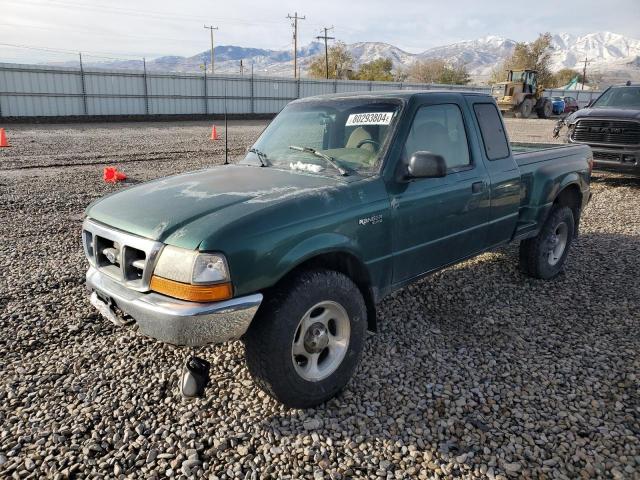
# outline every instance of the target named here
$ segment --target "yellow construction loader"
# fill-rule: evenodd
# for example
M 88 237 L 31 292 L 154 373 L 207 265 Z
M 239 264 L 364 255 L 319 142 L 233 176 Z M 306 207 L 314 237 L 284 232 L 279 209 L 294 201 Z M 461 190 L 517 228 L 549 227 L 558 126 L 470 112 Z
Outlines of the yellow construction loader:
M 492 88 L 492 96 L 495 98 L 499 108 L 503 114 L 513 114 L 519 118 L 528 118 L 534 110 L 539 118 L 549 118 L 552 114 L 552 104 L 549 98 L 544 98 L 543 93 L 544 89 L 538 84 L 537 73 L 535 70 L 510 70 L 507 77 L 507 81 L 495 84 Z

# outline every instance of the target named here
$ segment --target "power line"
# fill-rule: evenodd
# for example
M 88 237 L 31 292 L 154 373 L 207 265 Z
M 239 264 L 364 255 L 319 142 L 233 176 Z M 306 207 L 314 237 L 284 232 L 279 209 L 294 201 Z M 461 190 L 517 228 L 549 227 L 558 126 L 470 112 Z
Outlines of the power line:
M 293 35 L 294 45 L 294 78 L 298 78 L 297 63 L 297 49 L 298 27 L 298 20 L 305 20 L 306 16 L 299 17 L 296 11 L 292 17 L 289 13 L 286 18 L 293 20 L 292 26 L 294 29 Z
M 89 5 L 62 0 L 48 0 L 44 1 L 32 0 L 3 0 L 6 2 L 15 4 L 21 6 L 30 5 L 51 8 L 77 8 L 98 11 L 102 11 L 108 13 L 125 13 L 129 15 L 147 18 L 170 20 L 180 19 L 201 21 L 202 16 L 180 14 L 164 11 L 166 12 L 157 11 L 151 12 L 143 10 L 112 6 L 110 5 Z M 242 18 L 230 17 L 215 17 L 215 20 L 225 23 L 243 25 L 280 25 L 283 21 L 273 20 L 247 20 Z M 321 27 L 321 24 L 310 23 L 310 25 Z M 352 29 L 340 27 L 346 30 L 356 31 Z
M 24 49 L 66 54 L 78 55 L 78 50 L 56 49 L 48 47 L 41 47 L 29 45 L 8 43 L 0 43 L 1 46 Z M 109 55 L 119 55 L 137 58 L 141 58 L 134 55 L 120 53 L 108 52 L 87 51 L 83 51 L 84 55 L 99 58 L 115 60 L 131 60 L 129 59 L 120 57 L 106 56 Z
M 208 26 L 205 25 L 204 28 L 210 30 L 211 44 L 211 55 L 210 59 L 211 67 L 211 73 L 214 74 L 214 43 L 213 30 L 218 30 L 219 28 L 218 27 Z
M 173 38 L 162 36 L 139 35 L 123 34 L 118 33 L 117 38 L 154 39 L 158 39 L 179 42 L 189 42 L 193 43 L 200 42 L 195 40 L 191 40 L 184 38 Z M 104 33 L 96 32 L 95 29 L 88 30 L 90 29 L 67 28 L 66 32 L 82 34 L 89 34 L 93 36 L 113 39 L 114 35 L 113 33 Z M 54 28 L 17 23 L 8 23 L 2 22 L 0 26 L 16 27 L 22 29 L 26 28 L 29 29 L 48 31 L 60 32 L 60 28 Z
M 336 38 L 334 37 L 329 37 L 328 35 L 328 31 L 333 29 L 335 27 L 331 26 L 333 27 L 323 27 L 324 32 L 324 36 L 317 36 L 316 39 L 324 39 L 325 49 L 325 59 L 326 75 L 326 79 L 329 79 L 329 73 L 328 50 L 328 40 L 333 40 Z

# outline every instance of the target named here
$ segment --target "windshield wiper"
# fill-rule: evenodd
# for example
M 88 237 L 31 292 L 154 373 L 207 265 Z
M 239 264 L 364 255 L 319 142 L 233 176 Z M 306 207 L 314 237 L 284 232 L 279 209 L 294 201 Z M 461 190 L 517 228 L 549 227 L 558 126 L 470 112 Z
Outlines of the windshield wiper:
M 251 153 L 255 154 L 258 158 L 262 167 L 266 167 L 270 165 L 270 163 L 268 160 L 267 154 L 263 152 L 256 148 L 253 147 L 248 150 L 249 153 Z
M 349 171 L 337 164 L 334 158 L 319 151 L 311 147 L 303 147 L 294 145 L 290 145 L 289 148 L 293 150 L 310 153 L 318 157 L 323 159 L 333 167 L 338 170 L 341 175 L 345 176 L 349 176 Z

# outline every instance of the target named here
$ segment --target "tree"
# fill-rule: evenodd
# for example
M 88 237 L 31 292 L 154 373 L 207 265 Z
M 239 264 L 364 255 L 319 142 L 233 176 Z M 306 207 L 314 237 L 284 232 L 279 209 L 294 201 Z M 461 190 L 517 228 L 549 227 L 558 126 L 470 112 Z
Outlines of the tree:
M 328 49 L 329 78 L 336 79 L 350 79 L 353 75 L 353 68 L 354 61 L 352 56 L 348 50 L 346 44 L 342 42 L 337 42 Z M 307 72 L 310 77 L 315 78 L 326 78 L 326 67 L 325 56 L 324 53 L 313 58 L 308 67 Z
M 393 64 L 391 59 L 380 58 L 370 62 L 364 63 L 361 65 L 356 75 L 356 79 L 360 80 L 377 81 L 393 81 L 394 77 L 392 73 Z
M 554 83 L 553 74 L 550 69 L 550 65 L 552 46 L 551 48 L 552 36 L 549 32 L 542 34 L 534 41 L 530 43 L 522 42 L 517 43 L 511 56 L 506 59 L 500 66 L 493 70 L 489 84 L 506 81 L 508 70 L 522 70 L 527 69 L 536 70 L 538 74 L 538 85 L 548 86 Z
M 456 84 L 464 85 L 470 83 L 470 78 L 467 70 L 464 65 L 451 65 L 441 59 L 431 59 L 429 60 L 419 60 L 412 64 L 406 72 L 406 77 L 408 81 L 423 83 Z
M 570 82 L 577 76 L 578 78 L 578 82 L 582 83 L 582 74 L 572 69 L 567 68 L 563 68 L 554 74 L 553 79 L 553 83 L 549 86 L 556 87 L 561 87 L 566 85 Z

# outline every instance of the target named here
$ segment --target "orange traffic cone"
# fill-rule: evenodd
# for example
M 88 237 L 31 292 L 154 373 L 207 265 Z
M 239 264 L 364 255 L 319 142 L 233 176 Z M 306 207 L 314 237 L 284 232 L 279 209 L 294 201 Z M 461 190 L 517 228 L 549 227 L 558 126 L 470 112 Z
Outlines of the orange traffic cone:
M 0 128 L 0 147 L 9 147 L 9 144 L 7 139 L 5 130 L 4 128 Z
M 218 136 L 217 131 L 215 125 L 213 125 L 211 133 L 211 140 L 218 140 L 219 137 Z
M 116 183 L 116 182 L 125 180 L 127 177 L 125 173 L 118 171 L 116 167 L 105 167 L 103 173 L 103 178 L 105 182 Z

